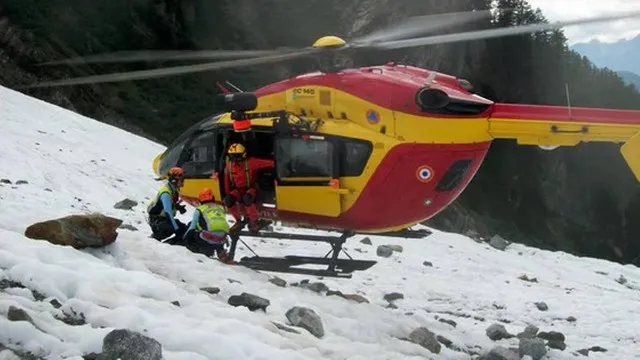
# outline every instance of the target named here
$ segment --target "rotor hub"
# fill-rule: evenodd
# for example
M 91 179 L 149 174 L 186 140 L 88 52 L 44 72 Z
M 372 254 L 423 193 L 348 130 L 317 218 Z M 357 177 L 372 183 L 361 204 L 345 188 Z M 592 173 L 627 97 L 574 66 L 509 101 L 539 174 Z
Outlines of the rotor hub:
M 339 37 L 335 36 L 325 36 L 318 39 L 313 43 L 312 47 L 317 48 L 337 48 L 342 47 L 347 45 L 346 41 L 343 39 Z

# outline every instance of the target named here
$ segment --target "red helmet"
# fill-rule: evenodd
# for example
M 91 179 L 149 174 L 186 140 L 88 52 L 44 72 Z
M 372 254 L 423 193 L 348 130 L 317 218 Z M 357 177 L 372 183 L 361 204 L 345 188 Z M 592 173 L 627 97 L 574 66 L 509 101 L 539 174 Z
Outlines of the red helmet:
M 210 202 L 215 201 L 215 198 L 213 193 L 211 189 L 207 188 L 205 188 L 200 191 L 198 198 L 200 203 Z

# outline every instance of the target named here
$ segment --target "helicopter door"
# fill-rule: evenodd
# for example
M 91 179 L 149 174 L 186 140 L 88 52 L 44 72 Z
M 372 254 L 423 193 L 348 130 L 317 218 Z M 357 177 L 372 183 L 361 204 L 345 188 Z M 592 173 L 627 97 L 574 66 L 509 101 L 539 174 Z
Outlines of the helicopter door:
M 333 179 L 337 178 L 338 166 L 336 145 L 328 139 L 322 136 L 305 135 L 282 136 L 275 139 L 276 195 L 276 209 L 283 211 L 288 211 L 322 216 L 337 217 L 341 212 L 341 190 L 331 186 Z

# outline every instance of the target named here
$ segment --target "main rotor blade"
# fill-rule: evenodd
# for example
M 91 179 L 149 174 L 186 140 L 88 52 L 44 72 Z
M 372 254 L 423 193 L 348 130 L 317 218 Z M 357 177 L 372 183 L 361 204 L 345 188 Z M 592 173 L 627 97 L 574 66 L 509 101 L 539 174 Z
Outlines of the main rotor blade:
M 68 65 L 79 64 L 104 63 L 120 63 L 144 61 L 194 60 L 208 60 L 264 56 L 271 55 L 280 54 L 284 51 L 270 50 L 213 50 L 191 51 L 163 51 L 142 50 L 138 51 L 124 51 L 87 56 L 47 62 L 38 65 L 59 65 L 64 64 Z
M 387 41 L 411 37 L 419 35 L 423 35 L 449 27 L 466 24 L 478 20 L 492 18 L 491 10 L 485 10 L 481 11 L 469 11 L 427 15 L 410 17 L 385 29 L 377 30 L 371 33 L 351 40 L 351 44 L 357 46 L 361 44 L 365 46 L 372 42 Z
M 147 79 L 199 72 L 216 70 L 271 63 L 294 59 L 311 54 L 318 49 L 306 49 L 296 52 L 285 54 L 254 58 L 242 59 L 200 64 L 137 71 L 99 75 L 38 83 L 24 87 L 26 88 L 36 88 L 100 83 Z
M 543 23 L 492 29 L 432 36 L 412 39 L 382 42 L 374 45 L 376 48 L 385 49 L 394 49 L 421 46 L 448 43 L 472 40 L 476 40 L 508 36 L 552 30 L 574 25 L 594 23 L 631 18 L 640 17 L 640 11 L 623 14 L 608 15 L 590 18 L 559 21 L 552 23 Z

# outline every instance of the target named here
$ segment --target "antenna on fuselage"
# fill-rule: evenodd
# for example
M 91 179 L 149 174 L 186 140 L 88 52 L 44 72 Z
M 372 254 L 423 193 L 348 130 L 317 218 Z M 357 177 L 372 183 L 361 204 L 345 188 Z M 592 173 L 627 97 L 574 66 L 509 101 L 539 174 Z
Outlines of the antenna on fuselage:
M 568 110 L 569 118 L 572 119 L 571 103 L 570 96 L 569 86 L 568 83 L 565 83 L 565 90 L 567 101 Z

